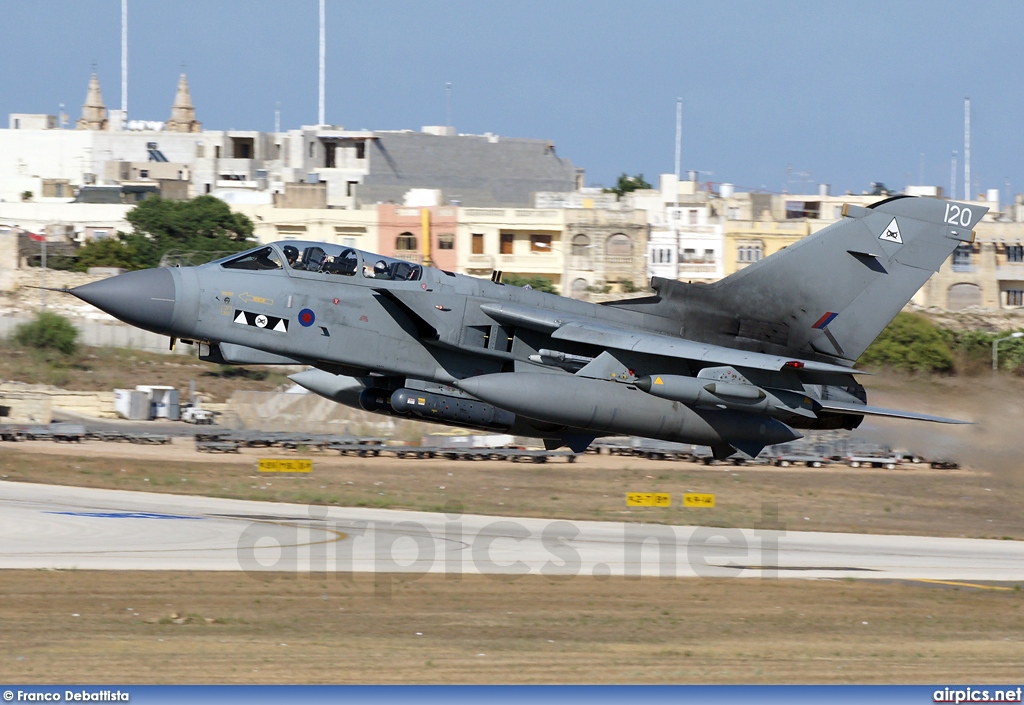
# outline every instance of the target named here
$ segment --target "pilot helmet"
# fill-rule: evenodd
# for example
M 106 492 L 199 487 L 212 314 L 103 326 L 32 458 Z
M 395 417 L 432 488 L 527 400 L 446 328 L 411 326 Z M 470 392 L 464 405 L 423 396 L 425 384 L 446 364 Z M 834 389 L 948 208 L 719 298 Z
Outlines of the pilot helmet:
M 375 275 L 386 274 L 388 270 L 388 266 L 386 262 L 380 259 L 374 266 L 374 271 Z
M 287 245 L 283 247 L 283 253 L 285 257 L 290 263 L 295 261 L 298 257 L 299 252 L 295 246 L 291 245 Z

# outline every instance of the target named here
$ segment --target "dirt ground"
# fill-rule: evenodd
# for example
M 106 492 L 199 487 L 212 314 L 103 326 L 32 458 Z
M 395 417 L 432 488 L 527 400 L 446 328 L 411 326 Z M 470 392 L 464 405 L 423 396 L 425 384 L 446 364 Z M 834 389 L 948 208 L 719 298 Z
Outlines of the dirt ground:
M 192 439 L 179 437 L 170 447 L 90 442 L 72 445 L 43 442 L 6 443 L 0 456 L 0 479 L 286 502 L 440 511 L 457 501 L 465 513 L 557 518 L 752 527 L 773 511 L 787 530 L 914 534 L 1024 540 L 1024 486 L 1007 482 L 985 470 L 934 470 L 924 465 L 902 466 L 896 470 L 853 468 L 837 465 L 815 469 L 697 464 L 589 454 L 574 463 L 552 462 L 546 464 L 342 457 L 333 452 L 299 453 L 278 449 L 249 449 L 237 456 L 196 453 Z M 254 466 L 258 457 L 312 457 L 315 467 L 311 476 L 258 476 Z M 672 508 L 626 508 L 625 492 L 671 492 Z M 682 508 L 682 492 L 715 493 L 715 508 Z
M 109 391 L 115 388 L 133 387 L 137 384 L 168 385 L 179 390 L 182 400 L 186 400 L 191 380 L 195 382 L 197 391 L 206 401 L 225 402 L 234 390 L 273 391 L 284 385 L 291 386 L 285 375 L 292 369 L 255 366 L 250 368 L 228 368 L 200 361 L 193 355 L 168 355 L 123 349 L 82 347 L 76 354 L 67 358 L 54 355 L 52 361 L 38 351 L 24 349 L 7 341 L 0 341 L 0 380 L 49 385 L 81 391 Z
M 880 584 L 868 581 L 594 579 L 583 577 L 557 583 L 535 575 L 515 580 L 468 576 L 454 582 L 437 575 L 395 581 L 390 600 L 375 597 L 373 576 L 258 580 L 240 574 L 7 571 L 3 574 L 5 599 L 0 602 L 0 679 L 7 682 L 180 683 L 867 683 L 1016 682 L 1024 656 L 1024 592 L 915 584 Z
M 390 601 L 376 596 L 373 575 L 253 579 L 241 573 L 129 573 L 74 571 L 4 571 L 0 618 L 0 679 L 10 682 L 285 683 L 872 683 L 1016 682 L 1024 659 L 1024 594 L 1019 587 L 856 581 L 573 578 L 562 583 L 531 575 L 517 580 L 471 576 L 448 582 L 441 576 L 395 576 Z M 312 476 L 262 477 L 254 472 L 257 457 L 297 457 L 295 452 L 262 449 L 231 457 L 196 453 L 189 438 L 167 446 L 42 443 L 0 444 L 0 473 L 8 480 L 299 502 L 438 510 L 455 500 L 469 513 L 715 525 L 752 526 L 775 506 L 785 529 L 1024 539 L 1024 467 L 1018 447 L 1024 380 L 1003 377 L 906 379 L 882 375 L 868 379 L 872 403 L 973 419 L 977 426 L 954 428 L 895 422 L 872 423 L 865 432 L 876 441 L 960 459 L 967 467 L 954 471 L 912 466 L 890 471 L 830 466 L 821 469 L 713 466 L 589 455 L 574 463 L 525 464 L 341 457 L 332 453 L 302 453 L 315 459 Z M 671 509 L 625 508 L 626 491 L 665 491 L 674 494 Z M 714 492 L 718 501 L 714 509 L 682 509 L 678 496 L 683 491 Z

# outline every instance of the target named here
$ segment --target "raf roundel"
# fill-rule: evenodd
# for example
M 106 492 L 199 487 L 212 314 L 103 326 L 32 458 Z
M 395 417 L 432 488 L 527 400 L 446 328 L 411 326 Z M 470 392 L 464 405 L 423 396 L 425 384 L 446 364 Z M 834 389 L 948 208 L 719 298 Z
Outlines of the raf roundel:
M 304 327 L 311 327 L 315 321 L 315 315 L 313 311 L 307 308 L 300 310 L 298 316 L 298 322 Z

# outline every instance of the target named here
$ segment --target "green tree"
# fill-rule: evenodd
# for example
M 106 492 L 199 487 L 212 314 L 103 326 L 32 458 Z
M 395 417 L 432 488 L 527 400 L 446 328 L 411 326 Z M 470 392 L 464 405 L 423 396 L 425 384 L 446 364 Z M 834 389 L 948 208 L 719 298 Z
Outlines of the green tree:
M 14 336 L 15 342 L 23 346 L 48 351 L 54 351 L 66 356 L 74 355 L 78 348 L 77 337 L 79 332 L 65 317 L 49 312 L 42 312 L 31 322 L 18 326 Z
M 206 257 L 193 258 L 193 262 L 214 259 L 225 253 L 241 251 L 252 245 L 253 223 L 245 216 L 231 211 L 227 204 L 211 196 L 204 195 L 187 201 L 168 200 L 157 197 L 144 199 L 125 216 L 134 229 L 130 234 L 119 233 L 117 238 L 91 242 L 81 248 L 74 269 L 84 271 L 89 267 L 106 266 L 119 267 L 130 270 L 157 266 L 164 255 L 172 251 L 209 253 Z
M 119 233 L 117 238 L 107 238 L 90 242 L 79 249 L 74 265 L 75 271 L 85 271 L 91 267 L 118 267 L 129 270 L 136 269 L 146 265 L 141 263 L 140 254 L 136 245 L 126 241 L 127 235 Z M 147 249 L 152 246 L 147 242 Z
M 857 361 L 859 367 L 888 367 L 904 371 L 937 372 L 951 372 L 954 367 L 953 356 L 945 334 L 924 316 L 900 312 Z
M 652 185 L 645 180 L 642 173 L 634 176 L 628 176 L 624 171 L 620 176 L 615 187 L 608 189 L 604 189 L 605 192 L 617 194 L 620 198 L 626 193 L 643 189 L 651 189 Z
M 173 243 L 179 247 L 188 244 L 203 244 L 203 240 L 226 240 L 237 243 L 247 241 L 253 233 L 253 224 L 246 216 L 232 212 L 226 203 L 212 196 L 205 195 L 186 201 L 170 200 L 157 197 L 145 199 L 127 214 L 127 220 L 133 227 L 135 232 L 147 235 L 156 241 Z
M 556 293 L 553 283 L 550 280 L 543 277 L 525 277 L 515 274 L 504 274 L 501 281 L 507 285 L 523 287 L 528 285 L 535 290 L 551 293 Z

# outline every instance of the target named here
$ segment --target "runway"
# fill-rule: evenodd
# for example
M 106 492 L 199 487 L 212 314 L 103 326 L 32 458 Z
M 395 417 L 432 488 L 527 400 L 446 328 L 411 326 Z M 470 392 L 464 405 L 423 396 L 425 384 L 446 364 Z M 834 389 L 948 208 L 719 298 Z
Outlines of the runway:
M 297 505 L 139 492 L 0 482 L 0 569 L 279 571 L 306 573 L 390 572 L 513 575 L 531 573 L 562 579 L 572 576 L 607 576 L 836 578 L 1024 582 L 1024 542 L 991 540 L 788 531 L 781 529 L 717 528 L 502 517 Z

